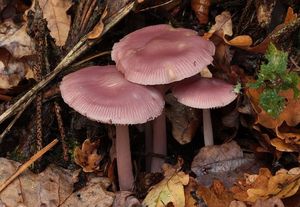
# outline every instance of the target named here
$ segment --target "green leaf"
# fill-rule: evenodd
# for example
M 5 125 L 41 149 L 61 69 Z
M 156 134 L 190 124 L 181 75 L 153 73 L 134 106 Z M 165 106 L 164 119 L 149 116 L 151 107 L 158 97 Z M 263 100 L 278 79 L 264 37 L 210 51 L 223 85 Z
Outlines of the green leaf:
M 285 101 L 284 97 L 280 96 L 279 93 L 285 90 L 292 89 L 294 93 L 294 97 L 297 98 L 300 93 L 298 87 L 299 81 L 300 81 L 298 73 L 287 71 L 288 53 L 276 49 L 276 47 L 271 43 L 268 48 L 266 55 L 267 63 L 261 65 L 257 80 L 253 83 L 248 84 L 249 87 L 254 88 L 258 88 L 262 87 L 263 91 L 260 97 L 259 103 L 262 108 L 273 117 L 276 118 L 283 110 L 285 105 Z

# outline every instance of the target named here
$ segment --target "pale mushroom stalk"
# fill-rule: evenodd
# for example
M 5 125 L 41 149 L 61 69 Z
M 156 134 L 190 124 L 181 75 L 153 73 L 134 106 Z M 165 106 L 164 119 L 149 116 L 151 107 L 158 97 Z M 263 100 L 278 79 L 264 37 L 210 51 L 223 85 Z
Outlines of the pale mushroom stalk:
M 213 136 L 212 124 L 211 120 L 210 109 L 202 109 L 203 115 L 203 126 L 204 142 L 205 146 L 207 146 L 214 145 Z
M 130 142 L 128 126 L 124 125 L 116 125 L 116 150 L 117 164 L 119 183 L 120 190 L 130 190 L 133 188 L 134 178 L 132 170 L 131 152 L 130 147 Z
M 164 162 L 165 161 L 161 158 L 154 155 L 166 155 L 167 153 L 167 143 L 166 124 L 166 119 L 165 110 L 163 110 L 162 114 L 153 121 L 153 147 L 154 145 L 153 150 L 154 156 L 152 157 L 151 168 L 151 172 L 157 172 L 161 171 L 161 167 Z

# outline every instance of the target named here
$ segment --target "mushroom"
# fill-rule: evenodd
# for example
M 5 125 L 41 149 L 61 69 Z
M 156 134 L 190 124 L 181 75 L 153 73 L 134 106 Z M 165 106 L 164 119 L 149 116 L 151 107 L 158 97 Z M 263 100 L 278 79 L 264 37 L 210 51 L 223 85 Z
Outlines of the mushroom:
M 179 102 L 190 107 L 203 109 L 203 126 L 204 140 L 205 146 L 213 145 L 213 133 L 210 113 L 210 109 L 213 108 L 222 107 L 232 102 L 238 95 L 234 92 L 234 86 L 222 80 L 213 78 L 205 78 L 196 76 L 183 81 L 172 88 L 172 92 Z
M 160 25 L 148 26 L 130 33 L 113 46 L 112 54 L 112 58 L 116 63 L 117 69 L 122 72 L 127 80 L 144 85 L 158 85 L 163 95 L 171 85 L 166 85 L 192 76 L 198 73 L 204 68 L 212 62 L 215 48 L 213 43 L 198 36 L 196 31 L 182 28 L 174 28 L 169 25 L 161 24 Z M 163 112 L 158 118 L 153 121 L 153 154 L 159 154 L 166 155 L 167 150 L 166 143 L 166 136 L 165 113 Z M 159 171 L 163 160 L 159 158 L 154 157 L 152 161 L 151 172 Z
M 90 119 L 104 123 L 112 124 L 116 124 L 116 142 L 117 164 L 120 190 L 128 190 L 132 189 L 134 181 L 131 159 L 129 133 L 127 124 L 133 124 L 144 123 L 160 115 L 164 106 L 164 101 L 162 96 L 159 91 L 151 87 L 144 86 L 127 81 L 120 72 L 116 70 L 115 66 L 93 66 L 79 70 L 64 77 L 61 83 L 60 88 L 63 100 L 73 109 Z

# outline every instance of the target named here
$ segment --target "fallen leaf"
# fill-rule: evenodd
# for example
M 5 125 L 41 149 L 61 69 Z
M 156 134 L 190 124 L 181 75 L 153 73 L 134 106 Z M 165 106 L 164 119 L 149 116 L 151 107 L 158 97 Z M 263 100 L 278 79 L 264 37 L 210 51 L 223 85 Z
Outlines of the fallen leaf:
M 293 144 L 289 144 L 284 142 L 285 141 L 279 138 L 275 138 L 270 141 L 272 146 L 273 146 L 277 149 L 276 150 L 283 152 L 298 152 L 299 150 L 299 148 Z
M 250 36 L 246 35 L 237 36 L 230 40 L 227 40 L 226 36 L 233 36 L 232 25 L 231 15 L 229 11 L 225 11 L 215 17 L 215 23 L 208 32 L 204 34 L 203 38 L 209 39 L 213 36 L 211 35 L 216 35 L 223 39 L 226 44 L 237 47 L 241 48 L 245 48 L 250 46 L 251 44 L 252 46 L 252 39 Z
M 165 173 L 165 178 L 160 182 L 152 187 L 151 189 L 144 200 L 142 204 L 147 206 L 148 207 L 164 207 L 170 204 L 177 207 L 184 207 L 185 205 L 184 187 L 183 186 L 188 184 L 189 180 L 189 175 L 181 171 L 177 171 L 172 168 L 165 168 L 164 175 Z
M 286 98 L 287 102 L 286 106 L 282 112 L 276 119 L 271 117 L 271 116 L 264 111 L 259 105 L 259 96 L 263 90 L 259 89 L 249 89 L 251 88 L 247 89 L 246 93 L 250 99 L 253 108 L 257 114 L 257 118 L 256 123 L 261 125 L 267 128 L 274 129 L 279 126 L 285 121 L 286 122 L 288 126 L 295 126 L 300 123 L 300 99 L 295 99 L 294 96 L 292 89 L 290 89 L 280 93 L 280 95 Z M 300 83 L 298 86 L 299 90 L 300 88 Z
M 108 12 L 107 7 L 106 7 L 102 14 L 100 19 L 98 23 L 95 25 L 92 31 L 88 33 L 88 39 L 95 39 L 100 37 L 102 33 L 104 28 L 104 24 L 103 21 L 106 16 L 107 16 Z
M 200 149 L 199 153 L 195 156 L 191 166 L 192 171 L 197 175 L 196 180 L 201 184 L 205 186 L 210 186 L 213 180 L 217 179 L 223 181 L 224 185 L 228 187 L 232 186 L 235 181 L 238 177 L 242 176 L 244 172 L 256 172 L 259 167 L 260 167 L 260 163 L 255 161 L 253 157 L 249 156 L 244 156 L 242 151 L 240 147 L 233 140 L 232 142 L 226 143 L 222 145 L 217 145 L 204 147 Z
M 235 200 L 231 202 L 229 206 L 230 207 L 247 207 L 245 203 L 241 201 L 237 201 Z
M 114 201 L 112 207 L 132 207 L 139 206 L 141 205 L 138 199 L 134 197 L 133 193 L 128 191 L 121 191 L 116 193 Z
M 220 207 L 229 206 L 231 202 L 233 199 L 233 194 L 225 188 L 222 182 L 218 180 L 214 180 L 211 187 L 210 188 L 206 188 L 206 187 L 200 185 L 197 190 L 197 195 L 201 196 L 207 205 L 207 206 L 212 207 Z
M 71 17 L 65 12 L 71 7 L 73 1 L 69 0 L 39 0 L 39 4 L 43 12 L 43 15 L 46 19 L 48 23 L 48 28 L 50 31 L 51 36 L 55 39 L 57 47 L 58 46 L 63 46 L 65 43 L 67 39 L 70 28 L 71 21 Z M 34 10 L 35 2 L 33 0 L 31 10 Z
M 287 13 L 284 21 L 285 25 L 287 23 L 289 23 L 295 20 L 297 17 L 298 16 L 297 13 L 294 13 L 293 8 L 289 7 L 288 8 Z
M 277 171 L 273 177 L 270 171 L 266 168 L 261 168 L 258 174 L 250 175 L 246 175 L 245 179 L 238 181 L 235 186 L 230 189 L 234 194 L 235 199 L 254 203 L 259 199 L 266 199 L 274 197 L 279 198 L 284 198 L 289 197 L 293 195 L 298 191 L 300 184 L 300 168 L 293 168 L 288 171 L 284 169 Z
M 103 207 L 111 207 L 113 203 L 115 195 L 111 192 L 109 192 L 105 190 L 110 184 L 110 183 L 107 178 L 99 177 L 100 178 L 95 178 L 89 181 L 86 186 L 78 191 L 71 194 L 63 203 L 58 206 L 63 207 L 88 207 L 92 206 Z M 52 205 L 47 205 L 50 206 Z
M 53 205 L 57 206 L 64 200 L 72 194 L 74 181 L 72 172 L 50 165 L 48 168 L 38 175 L 34 174 L 28 170 L 23 173 L 19 178 L 14 181 L 4 190 L 0 194 L 0 198 L 3 203 L 7 206 L 18 206 L 18 203 L 22 203 L 26 206 L 35 207 L 39 207 L 43 204 L 47 206 L 51 206 Z M 3 183 L 10 175 L 14 173 L 20 164 L 16 162 L 8 160 L 4 158 L 0 158 L 0 183 Z
M 166 95 L 166 102 L 168 105 L 166 108 L 166 115 L 172 125 L 172 134 L 175 139 L 181 144 L 185 144 L 190 143 L 192 139 L 195 135 L 199 125 L 198 114 L 198 110 L 184 105 L 178 102 L 175 97 L 171 94 L 167 94 L 169 95 Z
M 208 146 L 201 148 L 197 155 L 194 158 L 191 167 L 192 171 L 197 175 L 200 175 L 204 173 L 210 173 L 210 172 L 214 173 L 227 172 L 235 169 L 240 166 L 243 162 L 243 153 L 241 149 L 237 143 L 233 141 L 231 142 L 220 145 Z
M 254 207 L 284 207 L 284 206 L 283 202 L 278 198 L 274 197 L 269 199 L 263 200 L 264 199 L 259 199 L 251 206 Z
M 27 33 L 26 30 L 26 25 L 24 25 L 20 27 L 15 24 L 11 20 L 7 20 L 1 24 L 0 27 L 0 47 L 4 47 L 6 49 L 11 53 L 14 58 L 21 58 L 25 56 L 29 56 L 35 54 L 34 43 Z
M 20 81 L 26 78 L 33 78 L 33 72 L 29 65 L 27 64 L 25 59 L 21 59 L 23 60 L 13 58 L 8 51 L 5 50 L 0 48 L 0 89 L 9 89 L 13 87 L 18 85 Z
M 78 147 L 75 148 L 74 153 L 74 159 L 76 164 L 80 165 L 83 169 L 84 172 L 93 172 L 97 170 L 99 170 L 99 164 L 102 159 L 102 156 L 97 154 L 97 149 L 99 146 L 99 141 L 93 142 L 92 143 L 90 139 L 86 139 L 83 143 L 81 149 Z

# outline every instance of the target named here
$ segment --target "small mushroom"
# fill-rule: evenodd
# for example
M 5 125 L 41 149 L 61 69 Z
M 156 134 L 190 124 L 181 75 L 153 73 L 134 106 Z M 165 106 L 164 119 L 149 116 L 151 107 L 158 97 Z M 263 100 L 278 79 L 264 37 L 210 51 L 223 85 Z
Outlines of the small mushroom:
M 160 89 L 163 95 L 167 91 L 170 86 L 169 84 L 192 76 L 198 73 L 204 68 L 212 62 L 215 50 L 215 46 L 211 41 L 201 38 L 195 30 L 180 28 L 173 28 L 171 25 L 161 24 L 159 25 L 149 26 L 135 31 L 127 35 L 117 43 L 114 44 L 112 52 L 112 58 L 116 63 L 117 69 L 122 72 L 127 80 L 144 85 L 155 85 Z M 163 112 L 153 123 L 153 153 L 156 154 L 166 155 L 167 150 L 166 135 L 165 113 Z M 162 163 L 162 159 L 154 157 L 152 160 L 151 172 L 159 171 Z
M 204 140 L 205 146 L 213 145 L 213 133 L 210 113 L 210 109 L 220 107 L 227 105 L 233 101 L 238 96 L 234 91 L 234 86 L 222 80 L 213 78 L 205 78 L 196 76 L 183 81 L 172 88 L 172 92 L 179 102 L 185 105 L 195 108 L 203 109 L 203 126 Z
M 131 190 L 134 182 L 131 159 L 129 133 L 127 124 L 135 124 L 144 123 L 160 115 L 164 106 L 164 101 L 160 92 L 153 88 L 132 83 L 126 80 L 121 73 L 116 70 L 115 66 L 93 66 L 79 70 L 64 77 L 61 83 L 60 88 L 63 99 L 73 109 L 90 119 L 104 123 L 112 124 L 116 124 L 116 142 L 117 164 L 120 190 Z

